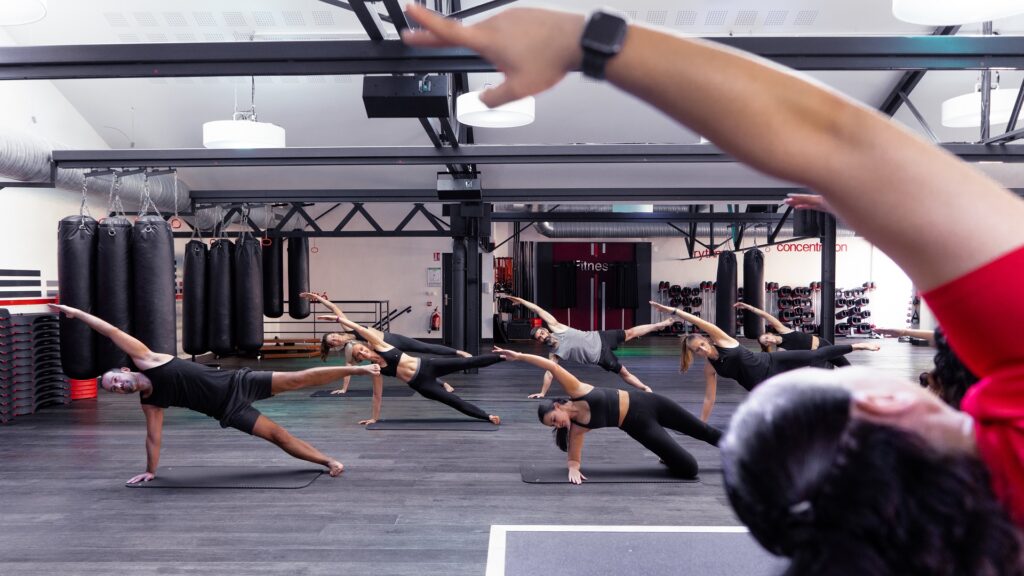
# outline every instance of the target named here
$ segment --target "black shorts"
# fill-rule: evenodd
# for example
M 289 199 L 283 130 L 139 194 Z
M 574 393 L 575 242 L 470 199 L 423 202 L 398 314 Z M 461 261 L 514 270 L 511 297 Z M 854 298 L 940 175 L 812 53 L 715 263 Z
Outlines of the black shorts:
M 253 371 L 247 368 L 243 368 L 236 371 L 220 422 L 223 428 L 231 427 L 251 435 L 257 420 L 261 414 L 258 410 L 252 407 L 252 403 L 272 396 L 272 371 Z
M 622 370 L 623 366 L 613 351 L 626 340 L 626 334 L 625 330 L 611 330 L 599 331 L 599 336 L 602 343 L 602 349 L 597 365 L 607 371 L 617 374 Z

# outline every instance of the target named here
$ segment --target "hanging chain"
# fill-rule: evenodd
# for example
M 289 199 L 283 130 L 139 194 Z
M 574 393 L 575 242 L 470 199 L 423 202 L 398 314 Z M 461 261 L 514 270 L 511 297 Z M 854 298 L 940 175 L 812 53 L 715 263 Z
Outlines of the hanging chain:
M 84 218 L 87 214 L 91 219 L 92 217 L 91 211 L 89 209 L 87 196 L 88 190 L 88 176 L 83 171 L 83 182 L 81 199 L 80 210 L 80 216 L 83 217 L 83 221 L 80 225 L 79 229 L 84 229 Z

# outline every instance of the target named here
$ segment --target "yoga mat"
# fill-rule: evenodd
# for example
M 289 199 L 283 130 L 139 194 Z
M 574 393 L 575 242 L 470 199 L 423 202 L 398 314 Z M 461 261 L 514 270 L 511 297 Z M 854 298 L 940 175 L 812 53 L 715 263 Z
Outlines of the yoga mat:
M 158 469 L 157 477 L 152 481 L 125 485 L 131 488 L 196 489 L 299 489 L 307 487 L 318 477 L 326 471 L 325 469 L 309 468 L 247 466 L 170 466 Z
M 363 398 L 372 397 L 372 389 L 359 388 L 357 389 L 350 389 L 344 394 L 331 394 L 332 390 L 318 390 L 309 396 L 316 398 Z M 415 392 L 410 388 L 406 387 L 399 388 L 384 388 L 382 397 L 411 397 Z
M 623 465 L 586 465 L 581 468 L 581 472 L 587 479 L 584 483 L 697 483 L 699 479 L 682 477 L 671 474 L 668 468 L 663 465 L 640 464 L 635 466 Z M 522 481 L 526 483 L 540 484 L 557 483 L 569 484 L 567 468 L 565 464 L 558 465 L 546 464 L 522 463 L 520 468 Z
M 477 431 L 490 432 L 497 431 L 499 427 L 487 421 L 475 420 L 460 418 L 455 419 L 445 418 L 435 418 L 431 419 L 404 419 L 384 420 L 365 426 L 369 430 L 438 430 L 461 431 Z

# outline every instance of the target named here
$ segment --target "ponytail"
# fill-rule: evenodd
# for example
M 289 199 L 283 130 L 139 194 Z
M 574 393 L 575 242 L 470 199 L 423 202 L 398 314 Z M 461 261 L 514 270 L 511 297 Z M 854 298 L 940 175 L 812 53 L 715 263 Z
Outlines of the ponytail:
M 544 417 L 555 409 L 555 405 L 564 405 L 569 401 L 564 398 L 558 398 L 553 400 L 544 400 L 538 404 L 538 418 L 543 424 Z M 556 445 L 562 452 L 567 452 L 568 448 L 568 428 L 553 428 L 553 434 Z

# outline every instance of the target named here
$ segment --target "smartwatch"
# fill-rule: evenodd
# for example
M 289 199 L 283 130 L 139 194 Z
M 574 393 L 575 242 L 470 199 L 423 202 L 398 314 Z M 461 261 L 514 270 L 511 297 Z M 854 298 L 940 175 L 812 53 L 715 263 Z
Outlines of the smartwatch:
M 624 41 L 628 25 L 627 21 L 623 16 L 607 10 L 598 10 L 592 13 L 586 24 L 580 43 L 583 52 L 582 69 L 585 76 L 597 79 L 604 79 L 607 62 L 621 51 Z

